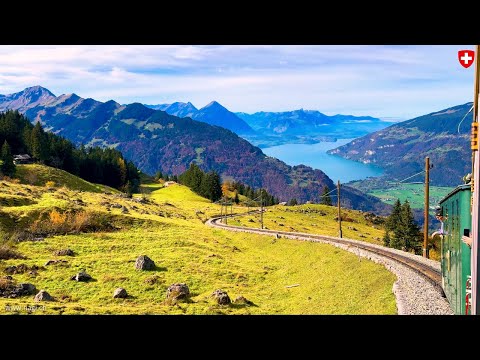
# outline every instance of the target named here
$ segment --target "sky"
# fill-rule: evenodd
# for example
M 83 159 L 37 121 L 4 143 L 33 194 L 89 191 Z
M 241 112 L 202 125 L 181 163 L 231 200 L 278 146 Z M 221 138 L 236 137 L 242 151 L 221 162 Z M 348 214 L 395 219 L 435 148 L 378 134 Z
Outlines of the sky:
M 180 46 L 107 46 L 103 45 L 87 46 L 39 46 L 0 46 L 0 94 L 14 93 L 35 85 L 46 87 L 56 95 L 75 93 L 82 97 L 105 101 L 112 99 L 122 104 L 137 102 L 148 104 L 158 104 L 191 101 L 198 109 L 215 100 L 234 112 L 285 111 L 299 109 L 318 110 L 328 115 L 345 114 L 374 116 L 389 121 L 404 120 L 472 101 L 474 74 L 473 66 L 467 69 L 460 66 L 457 53 L 463 49 L 474 49 L 474 45 L 416 46 L 349 46 L 345 45 L 283 46 L 278 45 Z

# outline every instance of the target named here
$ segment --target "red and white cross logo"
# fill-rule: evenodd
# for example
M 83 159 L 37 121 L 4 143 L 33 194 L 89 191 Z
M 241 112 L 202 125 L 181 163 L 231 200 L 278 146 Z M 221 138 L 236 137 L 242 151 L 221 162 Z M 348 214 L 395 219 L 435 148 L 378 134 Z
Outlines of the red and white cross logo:
M 470 67 L 473 63 L 475 56 L 475 52 L 472 50 L 461 50 L 459 51 L 458 52 L 458 59 L 461 65 L 465 68 L 466 68 Z

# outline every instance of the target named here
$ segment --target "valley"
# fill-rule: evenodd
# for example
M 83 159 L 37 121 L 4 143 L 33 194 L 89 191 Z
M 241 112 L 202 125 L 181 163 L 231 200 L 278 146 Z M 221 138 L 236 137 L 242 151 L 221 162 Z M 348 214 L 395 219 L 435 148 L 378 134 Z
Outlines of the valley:
M 251 234 L 236 234 L 206 227 L 203 221 L 219 212 L 220 206 L 198 196 L 182 185 L 163 186 L 162 182 L 147 182 L 132 199 L 125 198 L 121 193 L 81 181 L 75 182 L 62 172 L 40 165 L 19 165 L 20 181 L 4 181 L 0 182 L 1 223 L 4 236 L 17 237 L 19 229 L 44 231 L 40 241 L 19 241 L 13 248 L 25 258 L 0 260 L 1 286 L 6 287 L 10 281 L 32 283 L 38 290 L 44 289 L 54 298 L 55 302 L 44 302 L 38 311 L 29 311 L 34 314 L 392 314 L 396 313 L 395 300 L 391 290 L 395 276 L 379 265 L 369 261 L 358 261 L 355 255 L 324 244 L 296 242 L 280 239 L 273 242 L 271 237 Z M 303 213 L 300 207 L 288 207 L 296 210 L 287 214 L 276 208 L 269 211 L 264 219 L 275 219 L 280 213 L 289 217 L 300 230 L 300 223 L 319 222 L 318 232 L 336 225 L 331 214 Z M 0 298 L 0 313 L 27 313 L 33 297 Z M 172 283 L 187 283 L 191 294 L 188 300 L 169 303 L 166 299 L 166 290 Z M 57 178 L 54 188 L 30 184 L 28 174 L 32 171 Z M 157 269 L 149 271 L 134 270 L 135 258 L 145 254 L 155 262 Z M 218 305 L 210 295 L 217 289 L 226 290 L 232 301 L 231 305 Z M 83 270 L 94 279 L 88 282 L 71 281 L 69 277 Z M 125 299 L 112 298 L 113 291 L 121 286 L 131 295 Z M 380 230 L 363 223 L 358 225 L 362 232 L 381 235 Z M 74 256 L 60 256 L 53 253 L 63 249 L 72 249 Z M 74 227 L 65 224 L 64 214 L 72 214 Z M 347 216 L 361 220 L 360 212 L 346 212 Z M 335 295 L 349 291 L 348 301 Z M 246 211 L 245 206 L 234 206 L 234 212 Z M 233 301 L 242 295 L 250 302 Z M 36 220 L 43 218 L 42 229 Z M 11 274 L 12 280 L 5 280 L 6 274 Z M 21 271 L 22 267 L 35 270 Z M 300 286 L 288 288 L 292 283 Z
M 478 178 L 478 157 L 471 155 L 477 143 L 471 113 L 479 110 L 469 101 L 471 89 L 467 49 L 464 63 L 454 46 L 368 45 L 212 45 L 11 45 L 0 47 L 0 290 L 0 315 L 179 315 L 440 315 L 457 313 L 459 300 L 465 311 L 475 312 L 475 301 L 469 306 L 467 285 L 457 286 L 460 278 L 466 284 L 470 265 L 473 285 L 476 274 L 474 258 L 478 236 L 475 216 L 476 196 L 469 198 L 473 167 Z M 429 174 L 429 208 L 424 215 L 425 174 Z M 444 217 L 435 216 L 436 206 L 450 193 L 450 201 L 443 206 Z M 425 157 L 430 158 L 430 169 L 425 171 Z M 459 184 L 468 184 L 452 193 Z

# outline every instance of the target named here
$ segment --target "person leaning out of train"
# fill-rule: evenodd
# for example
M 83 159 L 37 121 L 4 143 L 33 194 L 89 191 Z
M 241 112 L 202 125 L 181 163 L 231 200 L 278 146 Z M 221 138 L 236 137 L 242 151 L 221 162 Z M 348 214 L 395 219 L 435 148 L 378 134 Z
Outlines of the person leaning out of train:
M 433 232 L 431 236 L 432 238 L 436 235 L 446 235 L 445 231 L 444 230 L 444 222 L 443 212 L 441 207 L 437 207 L 436 210 L 435 216 L 438 221 L 440 221 L 441 226 L 440 229 L 440 230 Z
M 469 229 L 465 229 L 464 234 L 461 239 L 462 239 L 463 242 L 471 248 L 473 239 L 472 238 L 472 237 L 468 235 L 464 235 L 467 233 L 470 234 L 470 230 Z
M 473 239 L 470 236 L 470 231 L 469 229 L 465 229 L 464 232 L 464 234 L 461 239 L 462 239 L 463 242 L 471 248 Z M 470 173 L 463 177 L 463 180 L 465 184 L 470 184 L 472 180 L 472 174 Z M 469 235 L 466 235 L 467 234 Z

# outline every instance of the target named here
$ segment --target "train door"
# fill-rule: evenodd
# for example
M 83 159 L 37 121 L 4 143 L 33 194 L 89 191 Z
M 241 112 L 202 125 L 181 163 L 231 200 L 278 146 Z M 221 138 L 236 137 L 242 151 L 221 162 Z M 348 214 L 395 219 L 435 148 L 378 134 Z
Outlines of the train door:
M 445 233 L 444 238 L 444 264 L 445 290 L 446 296 L 452 306 L 452 297 L 451 260 L 451 215 L 450 206 L 451 202 L 447 201 L 445 204 L 444 213 L 444 229 Z
M 456 313 L 458 304 L 457 293 L 457 268 L 456 235 L 457 230 L 455 218 L 456 210 L 455 201 L 456 200 L 452 199 L 451 204 L 451 208 L 450 219 L 451 225 L 450 248 L 449 246 L 450 252 L 450 271 L 449 275 L 451 279 L 451 295 L 452 307 Z
M 441 247 L 442 253 L 441 260 L 442 274 L 443 288 L 447 296 L 449 297 L 449 278 L 448 274 L 449 270 L 448 256 L 449 250 L 448 252 L 449 246 L 449 237 L 448 212 L 448 204 L 446 203 L 442 205 L 442 212 L 444 215 L 444 234 L 441 238 Z
M 454 200 L 455 208 L 454 219 L 455 229 L 454 234 L 455 262 L 455 284 L 456 282 L 455 291 L 456 305 L 455 309 L 457 314 L 462 314 L 462 306 L 463 302 L 461 297 L 462 295 L 461 286 L 462 288 L 461 280 L 462 276 L 461 271 L 462 271 L 461 262 L 461 254 L 460 247 L 461 239 L 460 216 L 459 199 L 460 193 L 457 193 Z

